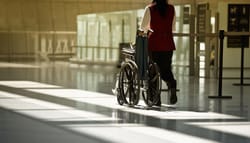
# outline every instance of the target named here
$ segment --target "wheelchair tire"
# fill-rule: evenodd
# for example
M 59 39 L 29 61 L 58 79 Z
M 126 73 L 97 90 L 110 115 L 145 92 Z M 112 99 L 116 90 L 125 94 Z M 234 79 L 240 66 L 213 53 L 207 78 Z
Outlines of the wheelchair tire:
M 118 102 L 124 101 L 124 103 L 132 106 L 137 105 L 139 101 L 140 87 L 139 81 L 138 78 L 138 71 L 134 63 L 130 62 L 127 62 L 122 65 L 119 76 L 119 86 L 118 84 L 119 90 L 119 97 Z
M 117 97 L 117 101 L 119 105 L 123 105 L 125 101 L 123 97 L 121 96 L 119 92 L 118 91 Z
M 144 101 L 147 106 L 151 107 L 157 103 L 160 99 L 161 89 L 161 83 L 162 85 L 161 80 L 160 73 L 158 67 L 156 63 L 151 63 L 149 64 L 148 77 L 149 75 L 148 84 L 148 89 L 146 91 L 142 92 L 142 94 Z

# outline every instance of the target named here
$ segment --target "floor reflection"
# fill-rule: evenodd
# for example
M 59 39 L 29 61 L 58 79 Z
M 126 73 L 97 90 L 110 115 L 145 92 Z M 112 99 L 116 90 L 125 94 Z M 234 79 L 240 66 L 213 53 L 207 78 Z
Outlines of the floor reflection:
M 61 62 L 55 62 L 53 63 L 25 63 L 25 66 L 17 64 L 9 66 L 0 64 L 0 109 L 7 109 L 14 112 L 31 118 L 35 120 L 41 120 L 51 125 L 76 132 L 81 134 L 98 138 L 102 140 L 115 142 L 120 139 L 124 142 L 133 142 L 138 141 L 149 142 L 154 139 L 160 142 L 183 142 L 184 138 L 192 142 L 239 142 L 244 143 L 250 140 L 249 130 L 250 110 L 249 96 L 250 91 L 249 87 L 242 86 L 242 87 L 231 85 L 239 79 L 223 79 L 223 95 L 229 95 L 234 98 L 227 100 L 209 99 L 208 96 L 217 95 L 217 79 L 211 78 L 211 79 L 191 77 L 185 74 L 187 69 L 184 66 L 183 71 L 176 74 L 179 90 L 178 95 L 179 102 L 175 105 L 167 105 L 168 96 L 166 92 L 162 93 L 163 106 L 160 108 L 147 108 L 143 101 L 133 108 L 126 106 L 119 106 L 111 91 L 114 85 L 116 74 L 120 70 L 112 66 L 91 66 L 73 65 L 69 63 Z M 165 83 L 162 88 L 166 88 Z M 179 66 L 178 71 L 182 70 Z

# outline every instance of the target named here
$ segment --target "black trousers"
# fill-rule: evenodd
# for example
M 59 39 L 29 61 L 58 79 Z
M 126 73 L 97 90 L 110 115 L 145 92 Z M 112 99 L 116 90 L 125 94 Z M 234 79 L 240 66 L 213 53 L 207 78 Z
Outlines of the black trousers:
M 155 62 L 156 62 L 159 68 L 161 77 L 163 81 L 165 81 L 167 84 L 168 88 L 176 88 L 176 81 L 172 72 L 172 61 L 173 51 L 162 51 L 158 52 L 150 52 L 151 59 Z

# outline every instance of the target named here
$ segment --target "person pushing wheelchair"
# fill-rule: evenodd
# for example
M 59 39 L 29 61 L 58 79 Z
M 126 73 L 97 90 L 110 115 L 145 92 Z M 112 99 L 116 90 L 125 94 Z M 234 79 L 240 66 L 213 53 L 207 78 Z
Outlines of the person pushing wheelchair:
M 174 6 L 168 3 L 168 0 L 154 0 L 147 6 L 146 6 L 140 27 L 140 30 L 145 32 L 143 33 L 148 33 L 148 48 L 149 54 L 152 60 L 157 63 L 158 66 L 160 70 L 160 74 L 163 81 L 165 81 L 168 87 L 168 90 L 170 94 L 170 104 L 176 104 L 177 102 L 176 89 L 177 83 L 172 71 L 172 63 L 173 51 L 176 50 L 173 37 L 173 30 L 175 30 L 175 10 Z M 160 99 L 156 105 L 157 106 L 161 106 L 161 99 L 159 96 L 159 100 Z

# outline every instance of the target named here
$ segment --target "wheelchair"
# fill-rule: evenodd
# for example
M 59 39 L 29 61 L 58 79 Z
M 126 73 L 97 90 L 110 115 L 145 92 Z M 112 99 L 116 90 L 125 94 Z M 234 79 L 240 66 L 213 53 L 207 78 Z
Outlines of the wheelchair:
M 113 92 L 114 93 L 115 93 L 117 98 L 117 102 L 121 105 L 126 104 L 130 106 L 136 106 L 139 102 L 141 96 L 142 96 L 145 103 L 148 107 L 152 107 L 154 105 L 160 100 L 161 92 L 161 79 L 159 70 L 156 63 L 155 63 L 151 60 L 150 56 L 146 55 L 142 60 L 147 60 L 143 62 L 146 63 L 146 67 L 145 65 L 142 70 L 141 67 L 143 66 L 138 65 L 138 63 L 136 60 L 137 55 L 142 55 L 145 53 L 135 53 L 138 52 L 135 48 L 139 48 L 134 45 L 130 44 L 130 47 L 124 48 L 121 50 L 124 61 L 123 59 L 120 70 L 117 76 L 116 82 L 116 86 Z M 145 47 L 144 50 L 140 51 L 141 52 L 146 52 L 147 50 Z M 144 76 L 141 75 L 143 74 Z

